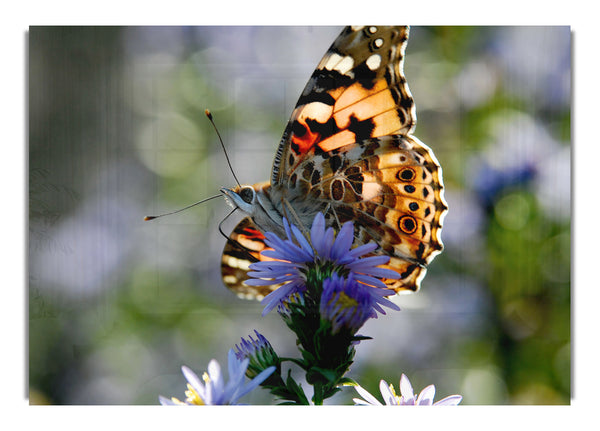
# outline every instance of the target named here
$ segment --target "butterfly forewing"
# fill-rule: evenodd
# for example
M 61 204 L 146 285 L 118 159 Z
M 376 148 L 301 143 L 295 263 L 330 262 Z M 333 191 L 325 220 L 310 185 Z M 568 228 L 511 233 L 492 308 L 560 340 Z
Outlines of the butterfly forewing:
M 413 129 L 416 119 L 413 100 L 402 72 L 405 47 L 409 32 L 408 27 L 383 27 L 368 26 L 355 29 L 347 27 L 334 42 L 318 65 L 298 101 L 283 135 L 275 160 L 272 173 L 272 183 L 277 184 L 288 180 L 291 172 L 301 161 L 321 152 L 326 152 L 364 139 L 399 133 L 408 134 Z

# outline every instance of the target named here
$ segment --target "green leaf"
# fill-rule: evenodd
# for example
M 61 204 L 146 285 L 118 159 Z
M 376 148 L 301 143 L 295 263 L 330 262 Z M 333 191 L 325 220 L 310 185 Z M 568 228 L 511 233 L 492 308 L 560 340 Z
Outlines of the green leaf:
M 312 367 L 307 375 L 307 381 L 311 382 L 308 380 L 310 374 L 314 378 L 317 374 L 323 377 L 325 382 L 331 384 L 338 380 L 338 374 L 334 370 L 326 369 L 318 367 Z
M 291 370 L 288 370 L 288 376 L 286 380 L 286 385 L 289 391 L 297 396 L 296 400 L 298 404 L 306 405 L 310 405 L 310 404 L 305 394 L 300 385 L 297 384 L 291 376 Z

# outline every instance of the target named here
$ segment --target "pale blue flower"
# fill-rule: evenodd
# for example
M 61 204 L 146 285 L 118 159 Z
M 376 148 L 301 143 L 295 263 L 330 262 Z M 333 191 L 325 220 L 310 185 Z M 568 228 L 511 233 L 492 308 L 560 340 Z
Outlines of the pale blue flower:
M 233 349 L 230 349 L 228 353 L 228 365 L 229 381 L 225 382 L 219 363 L 214 359 L 209 362 L 208 368 L 208 372 L 203 374 L 202 380 L 191 370 L 185 366 L 182 367 L 182 371 L 188 382 L 185 401 L 181 401 L 175 398 L 168 399 L 159 395 L 159 400 L 162 405 L 232 405 L 237 404 L 238 399 L 245 395 L 257 387 L 274 372 L 275 367 L 273 366 L 266 369 L 249 382 L 245 382 L 245 374 L 249 364 L 249 359 L 247 358 L 241 361 L 238 360 Z
M 401 396 L 396 395 L 393 385 L 389 384 L 382 379 L 379 386 L 380 391 L 386 405 L 424 405 L 428 406 L 435 405 L 458 405 L 462 400 L 462 395 L 452 395 L 434 403 L 435 389 L 435 385 L 429 385 L 419 393 L 418 397 L 415 398 L 412 386 L 406 375 L 402 374 L 400 381 L 400 390 Z M 357 398 L 352 399 L 356 405 L 383 405 L 380 401 L 359 385 L 355 385 L 355 389 L 363 399 Z

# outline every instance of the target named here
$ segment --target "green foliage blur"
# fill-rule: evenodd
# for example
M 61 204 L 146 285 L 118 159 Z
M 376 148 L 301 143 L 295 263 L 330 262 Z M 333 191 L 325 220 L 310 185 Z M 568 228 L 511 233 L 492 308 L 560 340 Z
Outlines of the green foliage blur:
M 280 356 L 295 356 L 294 338 L 275 312 L 261 318 L 261 304 L 236 298 L 220 281 L 220 257 L 225 241 L 217 228 L 230 210 L 219 198 L 178 214 L 144 223 L 143 216 L 173 210 L 218 193 L 219 187 L 235 185 L 215 134 L 203 111 L 210 108 L 241 182 L 252 183 L 268 179 L 274 153 L 290 113 L 312 71 L 341 28 L 326 27 L 31 27 L 29 33 L 29 326 L 29 398 L 31 404 L 158 404 L 158 394 L 182 398 L 185 387 L 181 364 L 201 374 L 212 357 L 225 365 L 228 350 L 255 329 L 265 335 Z M 431 265 L 419 293 L 393 298 L 402 310 L 368 322 L 360 333 L 374 339 L 360 343 L 349 376 L 375 395 L 381 378 L 397 386 L 402 372 L 409 377 L 416 391 L 435 383 L 437 399 L 459 392 L 465 404 L 569 404 L 571 395 L 570 226 L 570 170 L 571 36 L 569 27 L 413 27 L 405 58 L 405 73 L 417 106 L 418 124 L 414 134 L 433 149 L 443 168 L 449 210 L 442 235 L 446 249 Z M 251 404 L 270 404 L 268 392 L 257 390 L 241 401 Z M 350 404 L 355 392 L 349 387 L 331 401 L 335 404 Z M 222 224 L 226 234 L 235 226 L 237 214 Z

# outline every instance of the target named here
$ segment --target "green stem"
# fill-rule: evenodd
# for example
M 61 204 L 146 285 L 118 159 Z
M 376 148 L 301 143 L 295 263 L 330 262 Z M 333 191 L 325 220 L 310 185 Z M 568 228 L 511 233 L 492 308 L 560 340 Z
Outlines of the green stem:
M 314 391 L 313 400 L 315 405 L 323 405 L 323 393 L 322 388 L 323 390 L 322 383 L 318 381 L 314 383 Z

